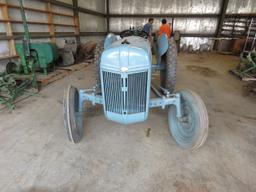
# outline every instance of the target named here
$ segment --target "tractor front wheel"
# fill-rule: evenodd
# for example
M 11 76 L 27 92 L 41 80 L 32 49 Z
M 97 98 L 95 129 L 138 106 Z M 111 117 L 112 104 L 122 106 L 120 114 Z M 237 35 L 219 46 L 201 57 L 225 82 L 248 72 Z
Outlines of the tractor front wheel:
M 176 110 L 175 106 L 171 106 L 169 110 L 168 116 L 169 126 L 170 131 L 177 144 L 186 149 L 196 149 L 203 145 L 208 135 L 208 125 L 209 127 L 208 115 L 205 104 L 199 96 L 194 92 L 189 90 L 185 90 L 180 92 L 181 100 L 181 108 L 182 118 L 177 118 L 176 114 Z
M 64 125 L 66 129 L 68 137 L 69 140 L 73 143 L 79 143 L 82 138 L 83 134 L 84 127 L 83 124 L 83 117 L 84 119 L 83 112 L 81 111 L 79 111 L 79 92 L 76 87 L 70 86 L 69 87 L 67 92 L 64 96 L 63 104 L 64 114 Z

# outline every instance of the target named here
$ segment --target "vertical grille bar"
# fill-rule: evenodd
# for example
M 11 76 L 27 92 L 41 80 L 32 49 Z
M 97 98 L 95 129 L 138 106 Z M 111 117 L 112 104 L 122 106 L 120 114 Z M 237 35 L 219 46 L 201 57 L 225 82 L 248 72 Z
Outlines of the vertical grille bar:
M 111 112 L 121 114 L 131 114 L 145 112 L 146 110 L 146 105 L 148 96 L 147 95 L 147 86 L 148 72 L 143 72 L 131 74 L 128 74 L 128 77 L 122 78 L 120 74 L 103 71 L 103 84 L 104 90 L 105 110 Z
M 105 107 L 107 111 L 111 111 L 112 112 L 121 114 L 122 113 L 122 109 L 119 107 L 122 106 L 123 99 L 122 99 L 121 80 L 121 75 L 119 74 L 112 73 L 103 71 L 103 78 L 105 101 Z
M 144 112 L 146 111 L 147 92 L 147 76 L 148 72 L 140 72 L 142 73 L 129 74 L 128 77 L 128 96 L 127 101 L 129 105 L 128 110 L 128 114 Z

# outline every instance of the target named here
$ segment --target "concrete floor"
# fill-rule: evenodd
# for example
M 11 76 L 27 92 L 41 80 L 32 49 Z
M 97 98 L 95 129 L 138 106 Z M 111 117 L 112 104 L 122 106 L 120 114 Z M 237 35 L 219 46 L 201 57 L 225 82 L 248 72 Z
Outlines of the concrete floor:
M 90 66 L 59 81 L 54 83 L 42 90 L 40 97 L 32 97 L 18 104 L 16 110 L 12 112 L 4 111 L 0 113 L 0 169 L 0 192 L 15 192 L 96 192 L 100 191 L 109 192 L 128 192 L 132 191 L 141 192 L 214 192 L 252 192 L 256 190 L 256 98 L 242 97 L 242 82 L 228 74 L 228 70 L 234 67 L 238 62 L 238 57 L 204 53 L 199 55 L 189 54 L 181 54 L 179 60 L 177 89 L 190 88 L 200 94 L 204 100 L 208 109 L 210 120 L 209 136 L 204 146 L 198 150 L 193 152 L 183 150 L 178 147 L 170 135 L 167 125 L 167 116 L 166 111 L 158 110 L 153 110 L 147 122 L 129 126 L 120 125 L 106 120 L 100 108 L 90 108 L 85 118 L 85 134 L 81 144 L 73 145 L 67 140 L 62 120 L 62 95 L 68 84 L 72 84 L 80 88 L 89 88 L 94 82 L 93 66 Z M 147 135 L 148 128 L 152 128 L 148 138 Z

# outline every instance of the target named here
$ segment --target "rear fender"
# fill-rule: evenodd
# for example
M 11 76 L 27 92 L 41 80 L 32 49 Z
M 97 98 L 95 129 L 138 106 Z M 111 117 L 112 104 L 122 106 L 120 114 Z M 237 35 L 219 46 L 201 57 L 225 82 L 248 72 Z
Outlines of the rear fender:
M 169 45 L 168 42 L 168 38 L 166 34 L 165 33 L 163 34 L 158 38 L 157 43 L 158 50 L 157 59 L 158 65 L 162 64 L 161 63 L 161 58 L 168 50 Z
M 111 33 L 109 33 L 106 38 L 104 44 L 104 49 L 108 49 L 111 45 L 112 43 L 118 40 L 117 36 Z

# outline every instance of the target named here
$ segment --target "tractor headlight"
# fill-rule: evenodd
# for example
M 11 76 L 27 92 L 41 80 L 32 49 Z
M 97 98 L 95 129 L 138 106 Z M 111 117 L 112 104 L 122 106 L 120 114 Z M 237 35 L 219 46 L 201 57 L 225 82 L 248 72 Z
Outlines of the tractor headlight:
M 128 72 L 129 69 L 126 67 L 122 67 L 119 69 L 123 72 Z

